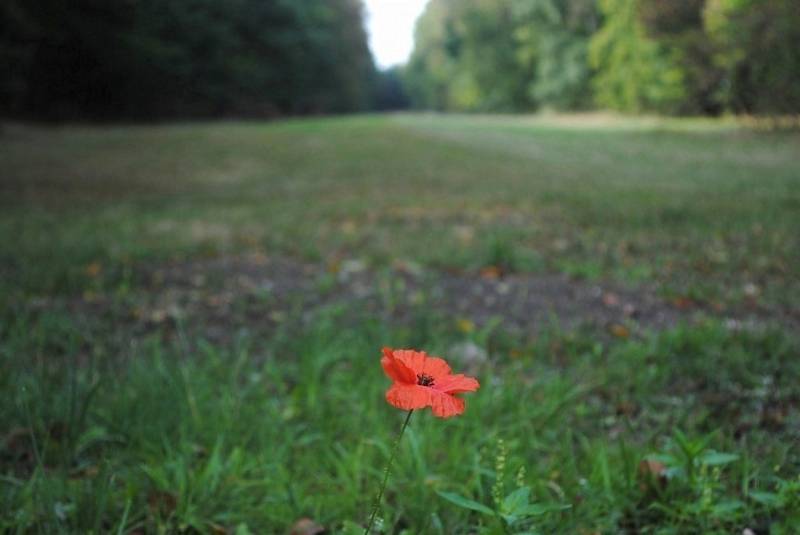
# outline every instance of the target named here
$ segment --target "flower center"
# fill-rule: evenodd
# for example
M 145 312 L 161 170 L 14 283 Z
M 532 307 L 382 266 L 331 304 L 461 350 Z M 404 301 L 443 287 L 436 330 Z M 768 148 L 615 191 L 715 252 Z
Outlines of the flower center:
M 432 376 L 422 373 L 424 374 L 417 374 L 418 383 L 416 384 L 423 386 L 432 386 L 434 383 L 434 379 Z

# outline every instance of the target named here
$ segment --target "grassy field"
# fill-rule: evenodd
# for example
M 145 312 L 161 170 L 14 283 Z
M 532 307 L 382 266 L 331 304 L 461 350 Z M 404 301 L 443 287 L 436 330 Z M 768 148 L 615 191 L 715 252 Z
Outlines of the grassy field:
M 729 533 L 800 533 L 800 158 L 800 134 L 754 131 L 729 121 L 611 117 L 602 115 L 537 117 L 388 115 L 256 123 L 237 122 L 117 127 L 3 125 L 0 137 L 0 433 L 0 531 L 26 533 L 286 533 L 299 518 L 310 517 L 333 533 L 363 531 L 391 444 L 405 416 L 382 400 L 388 382 L 378 365 L 382 345 L 420 348 L 441 355 L 482 381 L 462 417 L 444 421 L 416 413 L 404 438 L 380 514 L 385 533 Z

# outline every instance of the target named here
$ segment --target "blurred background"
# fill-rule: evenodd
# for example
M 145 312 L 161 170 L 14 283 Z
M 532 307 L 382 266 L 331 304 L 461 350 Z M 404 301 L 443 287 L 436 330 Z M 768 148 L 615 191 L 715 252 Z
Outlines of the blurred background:
M 369 49 L 365 6 L 357 0 L 305 1 L 301 2 L 252 0 L 116 1 L 7 0 L 0 11 L 2 68 L 0 94 L 4 116 L 52 120 L 86 119 L 117 120 L 204 117 L 265 117 L 407 108 L 455 111 L 529 112 L 541 109 L 580 110 L 599 108 L 633 112 L 704 115 L 797 113 L 800 102 L 799 6 L 791 0 L 510 0 L 369 2 L 373 44 L 388 59 L 376 62 Z

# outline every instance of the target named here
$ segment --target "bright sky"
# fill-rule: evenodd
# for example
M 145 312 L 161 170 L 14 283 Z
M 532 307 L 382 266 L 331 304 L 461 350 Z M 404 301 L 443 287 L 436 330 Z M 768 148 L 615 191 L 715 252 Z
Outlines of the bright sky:
M 407 62 L 413 48 L 413 33 L 416 20 L 423 11 L 428 0 L 364 0 L 367 11 L 367 27 L 369 34 L 370 47 L 379 67 L 384 68 Z

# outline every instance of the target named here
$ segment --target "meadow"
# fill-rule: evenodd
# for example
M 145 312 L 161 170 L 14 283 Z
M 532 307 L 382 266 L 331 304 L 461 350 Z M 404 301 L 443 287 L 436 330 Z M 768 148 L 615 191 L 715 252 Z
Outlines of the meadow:
M 38 126 L 6 123 L 0 130 L 0 467 L 0 531 L 12 533 L 280 533 L 318 533 L 303 517 L 334 533 L 362 533 L 390 450 L 405 414 L 383 401 L 389 382 L 380 368 L 381 347 L 414 347 L 447 358 L 457 372 L 471 373 L 482 382 L 463 415 L 444 421 L 418 410 L 400 444 L 376 533 L 529 533 L 788 534 L 800 532 L 800 159 L 800 133 L 753 128 L 730 119 L 625 118 L 608 115 L 479 116 L 399 114 L 286 120 L 123 126 Z

